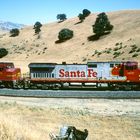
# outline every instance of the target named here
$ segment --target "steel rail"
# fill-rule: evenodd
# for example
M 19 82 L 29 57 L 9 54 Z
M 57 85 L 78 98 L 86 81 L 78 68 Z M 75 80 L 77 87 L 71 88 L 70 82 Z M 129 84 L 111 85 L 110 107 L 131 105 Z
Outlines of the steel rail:
M 21 90 L 5 89 L 0 89 L 0 96 L 4 96 L 19 97 L 26 97 L 43 98 L 95 98 L 112 99 L 140 99 L 140 91 L 97 91 L 79 90 L 25 90 L 19 89 Z

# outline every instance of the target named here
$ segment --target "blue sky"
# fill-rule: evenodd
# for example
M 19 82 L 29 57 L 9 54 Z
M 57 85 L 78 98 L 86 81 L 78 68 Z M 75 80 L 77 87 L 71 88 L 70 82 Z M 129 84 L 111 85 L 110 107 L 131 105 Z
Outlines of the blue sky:
M 0 0 L 0 20 L 7 21 L 9 21 L 19 23 L 30 25 L 34 24 L 36 21 L 40 21 L 42 23 L 47 23 L 51 22 L 56 21 L 56 18 L 57 14 L 65 13 L 67 16 L 67 18 L 76 17 L 83 9 L 87 9 L 94 13 L 101 12 L 106 12 L 113 11 L 124 10 L 129 9 L 127 10 L 136 9 L 140 10 L 140 0 Z

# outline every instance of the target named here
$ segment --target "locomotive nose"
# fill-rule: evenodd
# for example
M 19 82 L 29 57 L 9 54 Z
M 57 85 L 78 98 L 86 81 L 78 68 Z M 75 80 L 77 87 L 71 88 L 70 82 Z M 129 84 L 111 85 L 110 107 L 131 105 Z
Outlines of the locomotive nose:
M 6 77 L 14 80 L 17 80 L 21 78 L 21 72 L 20 68 L 9 68 L 11 69 L 6 69 Z

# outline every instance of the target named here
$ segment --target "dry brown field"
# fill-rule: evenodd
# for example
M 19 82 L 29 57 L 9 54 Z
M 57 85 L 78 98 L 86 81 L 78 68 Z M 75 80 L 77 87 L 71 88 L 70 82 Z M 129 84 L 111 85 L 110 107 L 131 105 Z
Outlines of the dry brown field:
M 88 139 L 91 140 L 140 140 L 140 100 L 119 100 L 97 99 L 48 99 L 26 98 L 4 97 L 0 97 L 0 139 L 3 140 L 49 140 L 49 133 L 52 132 L 55 134 L 59 134 L 59 130 L 61 126 L 68 125 L 72 125 L 81 130 L 88 129 L 89 133 Z

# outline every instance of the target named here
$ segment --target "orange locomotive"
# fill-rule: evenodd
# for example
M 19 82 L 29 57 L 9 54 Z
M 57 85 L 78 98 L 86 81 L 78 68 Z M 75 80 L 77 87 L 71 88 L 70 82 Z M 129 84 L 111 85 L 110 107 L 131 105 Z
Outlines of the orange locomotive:
M 139 83 L 140 85 L 140 68 L 138 68 L 138 62 L 135 62 L 129 61 L 127 62 L 123 62 L 119 65 L 113 68 L 112 70 L 112 74 L 118 76 L 123 76 L 121 77 L 125 76 L 126 78 L 126 82 L 131 83 Z
M 21 82 L 21 72 L 20 68 L 15 68 L 13 63 L 1 62 L 0 63 L 0 85 L 8 88 L 10 87 L 14 87 L 18 86 L 19 82 L 20 80 Z

